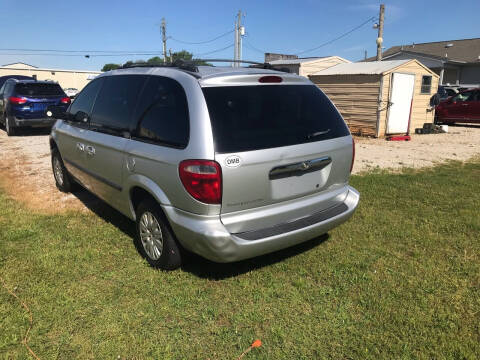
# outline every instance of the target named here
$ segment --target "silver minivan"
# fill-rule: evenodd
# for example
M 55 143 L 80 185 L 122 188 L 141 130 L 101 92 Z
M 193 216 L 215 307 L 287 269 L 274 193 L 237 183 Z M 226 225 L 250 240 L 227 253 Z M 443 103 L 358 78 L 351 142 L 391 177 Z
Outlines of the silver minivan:
M 52 130 L 50 141 L 53 172 L 57 187 L 67 193 L 77 182 L 137 223 L 137 236 L 135 243 L 139 251 L 153 267 L 172 269 L 181 266 L 183 248 L 217 262 L 231 262 L 253 257 L 288 247 L 322 235 L 351 217 L 359 201 L 359 193 L 348 184 L 354 157 L 354 143 L 346 125 L 336 108 L 323 92 L 306 78 L 265 68 L 196 66 L 130 67 L 103 73 L 87 85 L 78 95 L 66 113 L 53 111 L 57 121 Z

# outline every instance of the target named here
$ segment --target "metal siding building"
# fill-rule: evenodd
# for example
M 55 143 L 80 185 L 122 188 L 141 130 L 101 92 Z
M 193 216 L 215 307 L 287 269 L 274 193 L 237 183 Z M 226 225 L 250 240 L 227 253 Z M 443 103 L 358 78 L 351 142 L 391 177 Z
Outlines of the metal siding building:
M 76 88 L 80 90 L 92 79 L 102 73 L 101 72 L 93 71 L 74 70 L 54 69 L 38 68 L 34 66 L 22 63 L 16 63 L 0 66 L 0 76 L 13 75 L 36 76 L 38 80 L 50 80 L 58 82 L 62 88 Z
M 337 65 L 309 76 L 310 80 L 323 90 L 336 106 L 344 118 L 352 133 L 362 135 L 381 137 L 390 134 L 413 133 L 415 128 L 422 127 L 424 123 L 431 123 L 434 119 L 434 111 L 430 106 L 430 99 L 436 92 L 438 86 L 439 76 L 416 60 L 398 60 L 394 61 L 367 62 L 344 64 Z M 430 85 L 422 87 L 422 81 L 428 81 L 430 78 Z

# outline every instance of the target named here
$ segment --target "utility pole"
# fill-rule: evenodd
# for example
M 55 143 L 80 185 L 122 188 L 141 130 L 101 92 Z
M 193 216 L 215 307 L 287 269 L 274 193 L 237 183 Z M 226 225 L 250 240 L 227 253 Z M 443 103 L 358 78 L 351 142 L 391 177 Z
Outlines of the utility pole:
M 381 3 L 380 8 L 379 21 L 378 32 L 378 36 L 376 41 L 377 47 L 377 51 L 376 60 L 381 62 L 382 58 L 382 53 L 383 35 L 384 21 L 385 5 Z
M 235 31 L 234 52 L 234 60 L 241 60 L 242 58 L 242 37 L 243 37 L 245 33 L 245 29 L 241 24 L 242 12 L 243 11 L 239 10 L 237 15 L 237 19 L 235 23 Z M 234 67 L 238 67 L 241 65 L 237 62 L 234 62 L 233 65 Z
M 367 55 L 367 50 L 364 50 L 364 60 L 366 61 L 368 56 Z
M 167 41 L 166 32 L 166 23 L 165 18 L 162 18 L 161 25 L 162 38 L 163 46 L 163 55 L 164 63 L 168 62 L 167 61 L 167 52 L 166 39 Z
M 237 20 L 235 20 L 234 31 L 234 56 L 233 60 L 237 60 L 238 50 L 238 24 Z M 232 67 L 236 67 L 237 63 L 236 62 L 232 62 Z
M 172 51 L 170 48 L 169 51 L 170 63 L 173 63 L 172 52 Z

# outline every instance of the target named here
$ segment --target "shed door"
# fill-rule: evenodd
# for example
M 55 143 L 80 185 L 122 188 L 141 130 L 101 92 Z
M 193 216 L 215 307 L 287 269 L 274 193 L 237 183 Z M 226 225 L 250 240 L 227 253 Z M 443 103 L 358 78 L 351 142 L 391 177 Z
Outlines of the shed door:
M 407 133 L 411 106 L 414 88 L 415 74 L 392 73 L 392 81 L 390 101 L 390 105 L 388 113 L 387 130 L 387 134 Z

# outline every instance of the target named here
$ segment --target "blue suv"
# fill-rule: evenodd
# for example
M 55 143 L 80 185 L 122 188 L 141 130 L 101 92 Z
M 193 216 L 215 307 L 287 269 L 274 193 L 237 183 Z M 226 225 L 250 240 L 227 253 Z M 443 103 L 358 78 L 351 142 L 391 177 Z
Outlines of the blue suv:
M 70 104 L 70 99 L 64 92 L 58 83 L 50 81 L 8 79 L 0 89 L 0 123 L 4 125 L 7 133 L 10 136 L 14 135 L 18 127 L 50 127 L 54 124 L 55 120 L 46 116 L 46 110 L 48 106 L 58 106 L 63 107 L 65 111 Z

